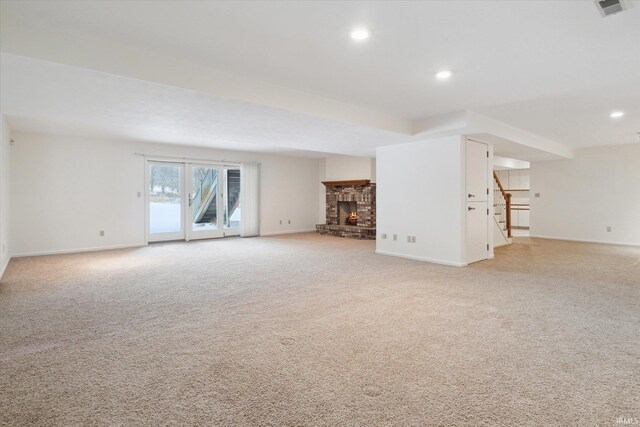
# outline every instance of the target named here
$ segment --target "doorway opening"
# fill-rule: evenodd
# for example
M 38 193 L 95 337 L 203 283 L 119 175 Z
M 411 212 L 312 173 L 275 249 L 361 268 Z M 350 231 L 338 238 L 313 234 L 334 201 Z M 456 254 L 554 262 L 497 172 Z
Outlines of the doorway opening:
M 496 219 L 502 226 L 503 231 L 508 234 L 508 237 L 525 237 L 529 236 L 530 219 L 530 176 L 528 168 L 510 168 L 498 166 L 494 166 L 494 203 Z M 507 198 L 509 199 L 508 208 L 507 207 Z

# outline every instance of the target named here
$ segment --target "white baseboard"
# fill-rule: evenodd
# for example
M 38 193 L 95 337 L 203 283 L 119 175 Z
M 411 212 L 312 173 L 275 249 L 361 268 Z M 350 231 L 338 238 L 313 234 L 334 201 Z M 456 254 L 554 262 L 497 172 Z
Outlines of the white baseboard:
M 260 233 L 260 237 L 264 237 L 278 235 L 290 234 L 305 233 L 314 232 L 317 230 L 314 228 L 312 229 L 292 230 L 282 231 L 270 232 Z
M 27 253 L 21 253 L 12 255 L 12 258 L 49 255 L 64 254 L 90 252 L 111 250 L 120 249 L 140 247 L 147 246 L 141 243 L 141 244 L 118 245 L 110 246 L 99 247 L 81 248 L 60 250 L 46 251 L 35 252 Z
M 533 238 L 537 238 L 555 240 L 568 241 L 586 243 L 606 244 L 611 245 L 631 246 L 636 247 L 640 247 L 640 243 L 617 242 L 609 241 L 590 240 L 584 239 L 579 239 L 560 237 L 549 236 L 539 235 L 530 235 L 529 237 Z
M 469 265 L 466 263 L 459 263 L 428 258 L 409 255 L 395 253 L 391 252 L 376 250 L 374 253 L 387 256 L 393 256 L 408 259 L 438 264 L 443 265 L 459 267 L 463 267 Z

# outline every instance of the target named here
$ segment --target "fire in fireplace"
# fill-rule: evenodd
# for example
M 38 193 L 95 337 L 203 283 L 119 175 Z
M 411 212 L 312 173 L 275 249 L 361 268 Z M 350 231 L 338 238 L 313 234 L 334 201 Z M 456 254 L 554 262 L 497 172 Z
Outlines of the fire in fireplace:
M 355 211 L 351 212 L 350 213 L 346 220 L 347 222 L 348 223 L 352 225 L 357 225 L 357 212 Z
M 357 202 L 338 202 L 338 215 L 339 225 L 351 225 L 356 226 L 358 218 L 357 209 Z

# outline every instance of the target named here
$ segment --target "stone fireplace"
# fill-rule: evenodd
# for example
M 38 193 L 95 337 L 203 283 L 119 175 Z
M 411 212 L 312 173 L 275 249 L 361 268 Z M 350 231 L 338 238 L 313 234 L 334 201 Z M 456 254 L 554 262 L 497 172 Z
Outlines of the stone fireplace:
M 368 180 L 355 180 L 353 181 L 331 181 L 323 182 L 326 188 L 326 224 L 317 224 L 316 229 L 321 234 L 360 239 L 376 239 L 376 185 Z

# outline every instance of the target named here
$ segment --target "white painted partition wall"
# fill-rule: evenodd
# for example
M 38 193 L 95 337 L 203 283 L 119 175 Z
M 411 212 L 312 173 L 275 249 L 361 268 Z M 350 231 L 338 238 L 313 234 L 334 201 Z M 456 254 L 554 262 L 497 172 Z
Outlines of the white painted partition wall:
M 465 242 L 465 218 L 463 213 L 465 205 L 464 139 L 461 135 L 378 148 L 376 160 L 377 182 L 377 230 L 376 253 L 390 255 L 456 266 L 466 265 Z M 407 241 L 408 236 L 415 236 L 415 244 Z
M 10 208 L 9 204 L 10 196 L 10 170 L 11 140 L 9 127 L 3 115 L 0 112 L 0 133 L 1 137 L 0 142 L 0 278 L 1 278 L 10 260 L 11 249 L 9 231 L 9 216 Z
M 476 173 L 471 180 L 474 186 L 481 190 L 473 191 L 485 193 L 478 201 L 468 203 L 467 162 L 467 138 L 459 135 L 423 141 L 378 148 L 376 161 L 377 181 L 377 229 L 376 252 L 380 254 L 396 256 L 448 265 L 460 266 L 493 256 L 492 214 L 488 215 L 486 209 L 493 204 L 492 192 L 486 196 L 486 189 L 491 185 L 493 151 L 491 146 L 475 142 L 481 147 L 482 173 Z M 482 223 L 478 222 L 482 238 L 480 254 L 468 254 L 467 206 L 480 206 Z M 484 251 L 488 243 L 489 249 Z

